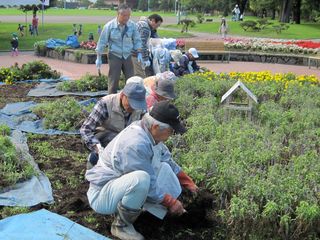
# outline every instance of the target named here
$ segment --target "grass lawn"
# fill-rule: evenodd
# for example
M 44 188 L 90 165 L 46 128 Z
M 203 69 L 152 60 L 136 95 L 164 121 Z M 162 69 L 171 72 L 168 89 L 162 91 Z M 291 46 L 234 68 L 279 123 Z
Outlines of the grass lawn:
M 67 36 L 72 34 L 72 24 L 54 23 L 46 23 L 43 28 L 39 24 L 39 36 L 32 36 L 28 33 L 24 37 L 20 37 L 20 34 L 18 34 L 19 38 L 19 50 L 33 50 L 34 42 L 42 40 L 46 40 L 50 38 L 57 38 L 61 39 L 66 40 Z M 18 23 L 6 23 L 1 25 L 0 32 L 0 51 L 10 50 L 11 48 L 10 42 L 11 38 L 11 33 L 14 32 L 18 33 L 17 29 Z M 79 37 L 79 42 L 87 40 L 89 32 L 93 32 L 95 41 L 99 40 L 98 39 L 97 28 L 97 24 L 91 24 L 87 23 L 89 24 L 84 24 L 83 29 L 83 35 Z M 168 38 L 188 37 L 193 36 L 188 33 L 182 34 L 179 32 L 167 30 L 162 30 L 162 29 L 158 31 L 160 36 Z
M 259 37 L 275 38 L 292 39 L 320 39 L 320 23 L 312 23 L 292 24 L 288 24 L 289 28 L 283 31 L 278 35 L 275 30 L 270 25 L 265 29 L 258 32 L 256 31 L 245 31 L 241 28 L 240 23 L 242 22 L 234 22 L 227 18 L 227 22 L 229 26 L 230 35 L 238 36 Z M 216 17 L 214 21 L 209 23 L 207 22 L 200 24 L 197 23 L 194 28 L 189 28 L 189 31 L 194 32 L 199 32 L 218 33 L 220 22 Z M 176 28 L 178 25 L 167 25 L 162 27 L 172 28 Z M 269 20 L 275 25 L 279 25 L 277 21 L 273 21 Z M 254 20 L 258 18 L 246 18 L 246 20 Z M 179 26 L 180 29 L 183 26 Z
M 117 11 L 113 10 L 109 10 L 89 9 L 58 9 L 50 8 L 46 10 L 45 11 L 44 15 L 57 16 L 80 16 L 78 15 L 85 16 L 115 16 Z M 0 15 L 22 15 L 26 14 L 24 13 L 20 10 L 15 8 L 10 8 L 6 9 L 0 8 Z M 148 16 L 154 12 L 141 12 L 133 11 L 131 16 Z M 160 15 L 164 17 L 167 16 L 175 16 L 174 13 L 168 12 L 159 12 Z M 32 12 L 30 10 L 27 15 L 32 16 Z M 38 15 L 42 14 L 39 10 Z

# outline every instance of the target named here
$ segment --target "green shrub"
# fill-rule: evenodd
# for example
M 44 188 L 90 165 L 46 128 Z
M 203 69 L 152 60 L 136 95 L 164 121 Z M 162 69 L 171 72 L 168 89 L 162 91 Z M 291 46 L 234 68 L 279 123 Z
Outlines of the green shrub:
M 38 41 L 34 43 L 34 47 L 35 55 L 40 56 L 46 56 L 46 49 L 47 51 L 46 45 L 46 41 L 44 40 L 42 41 Z
M 320 196 L 319 192 L 320 184 L 320 125 L 319 121 L 320 113 L 319 85 L 303 84 L 288 84 L 286 88 L 279 81 L 253 82 L 245 84 L 258 98 L 260 103 L 256 108 L 255 121 L 249 121 L 240 114 L 235 114 L 228 120 L 224 119 L 225 109 L 220 106 L 221 97 L 238 79 L 228 78 L 220 75 L 217 79 L 209 80 L 202 76 L 192 74 L 179 79 L 176 84 L 177 98 L 175 102 L 187 124 L 188 130 L 181 138 L 182 146 L 174 146 L 172 151 L 176 160 L 196 181 L 200 185 L 207 186 L 216 196 L 219 215 L 223 225 L 227 227 L 225 239 L 244 239 L 246 235 L 250 239 L 316 239 L 320 222 Z M 297 77 L 287 74 L 286 78 L 289 82 Z
M 5 82 L 7 84 L 12 84 L 17 81 L 23 80 L 27 80 L 48 79 L 52 79 L 50 78 L 56 79 L 60 77 L 60 72 L 59 74 L 56 70 L 52 70 L 49 65 L 46 64 L 42 61 L 34 61 L 22 65 L 20 69 L 17 63 L 9 68 L 1 68 L 0 71 L 0 80 L 1 82 Z
M 13 185 L 20 181 L 26 180 L 35 175 L 35 171 L 32 166 L 27 161 L 23 161 L 19 159 L 17 152 L 9 137 L 7 136 L 8 132 L 8 128 L 2 125 L 0 131 L 0 192 L 5 188 Z
M 200 23 L 200 24 L 204 22 L 205 18 L 204 18 L 203 14 L 198 14 L 196 15 L 198 23 Z
M 8 136 L 10 133 L 10 128 L 6 125 L 0 125 L 0 136 Z
M 57 89 L 62 91 L 73 92 L 79 92 L 90 91 L 94 92 L 96 91 L 107 90 L 108 86 L 108 80 L 107 76 L 104 75 L 98 76 L 88 74 L 84 75 L 81 79 L 73 81 L 66 81 L 62 82 L 57 85 Z
M 60 72 L 59 74 L 56 70 L 52 70 L 49 65 L 48 65 L 42 61 L 34 61 L 22 65 L 21 69 L 20 70 L 22 73 L 22 79 L 20 80 L 31 80 L 44 78 L 45 79 L 49 79 L 51 78 L 56 79 L 60 77 Z
M 250 29 L 253 31 L 260 31 L 261 29 L 258 25 L 257 27 L 258 23 L 256 21 L 248 20 L 243 22 L 242 23 L 241 21 L 240 26 L 246 31 Z
M 57 129 L 63 131 L 73 131 L 80 128 L 88 113 L 92 111 L 93 105 L 87 107 L 83 107 L 73 98 L 69 97 L 65 97 L 55 101 L 41 103 L 32 109 L 32 112 L 39 116 L 40 118 L 44 118 L 44 127 L 47 128 Z

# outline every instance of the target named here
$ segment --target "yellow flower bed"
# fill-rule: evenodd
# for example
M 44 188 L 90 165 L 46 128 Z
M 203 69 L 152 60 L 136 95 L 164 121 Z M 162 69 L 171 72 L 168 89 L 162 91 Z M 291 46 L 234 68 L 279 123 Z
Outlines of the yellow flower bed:
M 197 75 L 208 79 L 209 80 L 224 80 L 231 79 L 240 80 L 245 83 L 253 83 L 268 82 L 272 81 L 280 83 L 283 83 L 285 89 L 291 84 L 297 84 L 301 85 L 305 83 L 309 83 L 313 86 L 320 85 L 320 80 L 314 75 L 296 75 L 292 73 L 279 73 L 273 74 L 269 71 L 253 72 L 239 72 L 221 73 L 217 73 L 210 71 L 201 73 L 197 73 Z

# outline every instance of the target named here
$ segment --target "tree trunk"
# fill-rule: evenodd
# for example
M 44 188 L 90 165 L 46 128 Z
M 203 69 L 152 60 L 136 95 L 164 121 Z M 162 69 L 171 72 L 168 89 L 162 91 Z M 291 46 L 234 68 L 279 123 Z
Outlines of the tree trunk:
M 294 0 L 283 0 L 282 9 L 281 13 L 280 22 L 288 23 L 290 22 L 290 18 L 292 7 L 292 1 Z
M 249 0 L 244 0 L 240 1 L 239 7 L 240 9 L 240 14 L 243 14 L 246 7 L 246 5 L 248 1 Z
M 274 8 L 273 7 L 272 12 L 271 19 L 274 20 L 275 20 L 276 14 L 276 9 Z
M 293 20 L 296 24 L 300 24 L 301 14 L 301 0 L 295 0 L 294 6 L 293 9 Z

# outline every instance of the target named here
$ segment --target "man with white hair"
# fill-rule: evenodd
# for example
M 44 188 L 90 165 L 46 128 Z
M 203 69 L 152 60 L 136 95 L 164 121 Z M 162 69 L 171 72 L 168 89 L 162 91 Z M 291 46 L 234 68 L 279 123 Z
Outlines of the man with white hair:
M 199 57 L 197 50 L 195 48 L 191 48 L 180 58 L 179 62 L 174 64 L 173 71 L 176 76 L 184 76 L 182 75 L 193 73 L 200 70 L 200 68 L 197 64 L 196 61 Z
M 199 189 L 189 176 L 183 172 L 180 166 L 173 160 L 169 151 L 162 142 L 166 141 L 174 132 L 180 133 L 184 133 L 185 129 L 179 119 L 179 113 L 176 107 L 167 101 L 163 101 L 155 104 L 150 112 L 145 114 L 141 120 L 133 123 L 117 135 L 108 145 L 100 156 L 97 164 L 91 169 L 86 171 L 86 179 L 91 183 L 87 194 L 89 203 L 93 210 L 101 214 L 115 214 L 115 218 L 111 227 L 111 234 L 121 239 L 133 239 L 140 240 L 145 238 L 140 233 L 135 230 L 133 224 L 140 214 L 143 208 L 152 213 L 150 206 L 154 206 L 154 209 L 159 209 L 158 213 L 164 210 L 164 215 L 158 217 L 163 218 L 167 211 L 172 214 L 177 215 L 181 215 L 186 212 L 182 204 L 177 198 L 181 192 L 181 186 L 194 193 Z M 161 157 L 154 161 L 154 147 L 161 144 L 162 152 Z
M 134 67 L 132 61 L 132 52 L 136 52 L 139 59 L 142 59 L 142 55 L 141 50 L 142 44 L 139 32 L 138 31 L 134 22 L 130 20 L 131 10 L 129 6 L 125 4 L 120 4 L 117 11 L 117 17 L 110 21 L 104 26 L 97 44 L 96 50 L 97 54 L 96 65 L 99 71 L 101 67 L 102 63 L 101 55 L 104 51 L 105 47 L 108 46 L 108 62 L 109 66 L 108 81 L 108 94 L 116 93 L 118 89 L 121 70 L 124 74 L 126 80 L 134 75 Z

